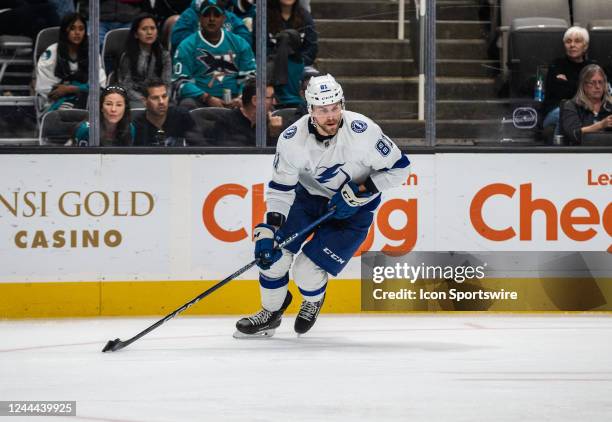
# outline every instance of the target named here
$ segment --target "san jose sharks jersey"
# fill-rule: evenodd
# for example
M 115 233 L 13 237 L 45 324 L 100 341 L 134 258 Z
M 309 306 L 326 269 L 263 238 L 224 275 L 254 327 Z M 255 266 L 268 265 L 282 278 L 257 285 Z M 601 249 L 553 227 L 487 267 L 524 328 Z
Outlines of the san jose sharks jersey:
M 221 28 L 222 34 L 218 44 L 212 44 L 204 39 L 200 31 L 193 34 L 184 40 L 177 49 L 173 62 L 173 80 L 178 90 L 179 98 L 190 98 L 199 97 L 205 93 L 222 98 L 224 89 L 230 89 L 234 95 L 239 95 L 242 90 L 241 82 L 243 78 L 255 71 L 255 59 L 249 45 L 241 38 Z
M 410 161 L 384 133 L 379 126 L 367 117 L 354 112 L 344 111 L 342 124 L 335 136 L 327 141 L 318 141 L 309 129 L 309 115 L 305 115 L 282 133 L 279 137 L 273 168 L 273 174 L 266 191 L 266 198 L 269 212 L 277 212 L 287 216 L 295 197 L 294 189 L 299 182 L 310 194 L 330 198 L 348 181 L 366 185 L 370 191 L 377 193 L 402 184 L 408 178 Z

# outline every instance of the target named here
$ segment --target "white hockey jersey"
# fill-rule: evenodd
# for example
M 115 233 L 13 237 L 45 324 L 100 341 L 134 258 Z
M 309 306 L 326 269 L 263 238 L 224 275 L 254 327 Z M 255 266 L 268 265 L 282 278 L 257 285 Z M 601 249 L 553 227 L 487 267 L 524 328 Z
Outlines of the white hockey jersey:
M 49 106 L 48 94 L 52 91 L 54 87 L 63 81 L 54 74 L 58 56 L 58 44 L 54 43 L 49 46 L 41 55 L 36 65 L 36 74 L 35 89 L 37 96 L 41 98 L 44 105 L 40 108 L 45 109 Z M 100 86 L 104 87 L 106 84 L 106 75 L 100 58 L 99 80 Z M 77 63 L 70 62 L 69 64 L 71 71 L 76 71 L 78 67 Z
M 325 141 L 318 141 L 309 130 L 308 124 L 310 115 L 304 116 L 287 129 L 279 136 L 272 177 L 266 191 L 267 208 L 269 212 L 277 212 L 287 216 L 295 197 L 294 189 L 299 182 L 310 194 L 331 198 L 347 181 L 374 186 L 378 192 L 401 185 L 408 178 L 410 161 L 382 131 L 378 125 L 368 118 L 355 112 L 343 111 L 343 124 L 334 137 Z

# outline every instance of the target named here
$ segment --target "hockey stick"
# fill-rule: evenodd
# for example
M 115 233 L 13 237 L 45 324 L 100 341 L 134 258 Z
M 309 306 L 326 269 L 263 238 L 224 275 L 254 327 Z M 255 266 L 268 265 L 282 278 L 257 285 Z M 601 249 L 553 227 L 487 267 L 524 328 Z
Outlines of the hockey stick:
M 128 340 L 122 341 L 118 338 L 114 340 L 109 340 L 101 352 L 113 352 L 124 348 L 179 314 L 198 302 L 205 297 L 209 295 L 257 264 L 257 259 L 255 259 L 226 278 L 183 305 L 157 322 Z M 297 238 L 306 235 L 315 228 L 334 214 L 336 208 L 333 208 L 303 229 L 291 235 L 278 245 L 277 248 L 280 249 L 290 244 Z

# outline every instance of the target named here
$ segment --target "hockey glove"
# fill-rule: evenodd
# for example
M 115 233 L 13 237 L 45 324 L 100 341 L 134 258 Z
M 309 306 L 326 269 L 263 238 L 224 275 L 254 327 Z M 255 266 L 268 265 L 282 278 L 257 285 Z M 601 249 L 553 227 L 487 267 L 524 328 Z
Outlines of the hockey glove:
M 282 254 L 281 250 L 274 247 L 275 245 L 275 234 L 276 230 L 274 226 L 261 223 L 255 227 L 253 236 L 255 243 L 255 250 L 254 254 L 256 259 L 258 260 L 257 264 L 261 269 L 266 270 L 270 268 L 272 264 L 279 260 L 281 258 Z
M 328 207 L 329 208 L 335 207 L 336 210 L 333 216 L 336 219 L 345 219 L 351 217 L 358 211 L 360 207 L 368 203 L 376 197 L 369 192 L 359 192 L 359 186 L 350 180 L 331 198 Z

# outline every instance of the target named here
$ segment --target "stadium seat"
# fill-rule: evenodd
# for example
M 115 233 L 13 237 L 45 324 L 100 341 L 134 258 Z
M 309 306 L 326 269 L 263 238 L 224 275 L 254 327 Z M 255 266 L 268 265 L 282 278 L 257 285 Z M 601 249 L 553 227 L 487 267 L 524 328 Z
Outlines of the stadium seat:
M 591 22 L 595 20 L 605 20 L 612 19 L 612 3 L 608 0 L 573 0 L 573 11 L 574 25 L 582 26 L 586 28 L 589 24 Z
M 129 34 L 129 28 L 120 28 L 109 31 L 105 36 L 102 49 L 103 63 L 104 68 L 107 74 L 115 70 L 118 65 L 121 55 L 125 50 Z
M 508 55 L 509 35 L 512 23 L 516 19 L 534 17 L 539 17 L 563 19 L 567 25 L 571 22 L 570 15 L 569 0 L 503 0 L 500 5 L 501 7 L 501 26 L 499 27 L 502 37 L 501 42 L 500 63 L 504 75 L 507 79 L 508 73 Z
M 544 80 L 547 67 L 555 58 L 564 56 L 563 36 L 568 27 L 567 22 L 563 19 L 531 17 L 515 19 L 511 25 L 508 48 L 510 92 L 511 97 L 529 97 L 533 96 L 538 74 L 539 72 Z
M 131 116 L 131 120 L 134 121 L 138 118 L 145 114 L 146 110 L 145 108 L 133 108 L 130 110 Z
M 5 75 L 8 67 L 12 65 L 30 65 L 31 63 L 30 59 L 25 57 L 31 50 L 32 46 L 32 42 L 31 38 L 24 36 L 1 35 L 0 38 L 0 84 L 2 84 Z
M 88 114 L 87 110 L 76 109 L 56 110 L 45 114 L 42 119 L 40 128 L 39 145 L 53 145 L 60 146 L 65 145 L 68 140 L 73 136 L 74 131 L 80 122 L 87 120 Z
M 282 108 L 284 109 L 279 109 L 272 112 L 272 116 L 279 116 L 282 118 L 283 124 L 282 130 L 284 130 L 296 121 L 302 116 L 297 115 L 298 108 Z
M 589 23 L 588 30 L 590 35 L 589 52 L 589 58 L 597 62 L 604 68 L 609 79 L 612 77 L 612 20 L 594 20 Z
M 189 111 L 195 123 L 194 129 L 187 137 L 187 146 L 205 146 L 216 145 L 216 138 L 214 130 L 216 122 L 225 120 L 227 115 L 232 111 L 229 109 L 218 107 L 207 107 L 203 108 L 199 108 Z
M 178 20 L 181 15 L 172 15 L 165 20 L 161 33 L 161 37 L 160 40 L 163 46 L 169 51 L 171 51 L 171 37 L 172 29 Z

